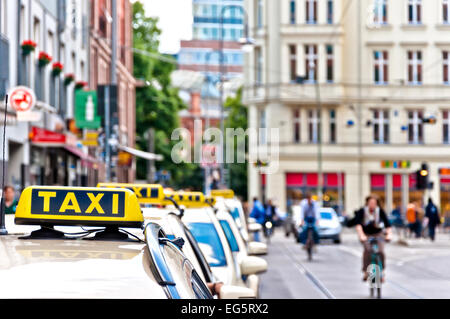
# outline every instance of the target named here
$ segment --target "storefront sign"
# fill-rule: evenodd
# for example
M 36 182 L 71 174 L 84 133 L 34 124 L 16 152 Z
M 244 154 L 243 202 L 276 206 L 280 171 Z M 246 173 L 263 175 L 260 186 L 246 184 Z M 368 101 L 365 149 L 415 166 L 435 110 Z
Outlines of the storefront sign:
M 82 144 L 86 146 L 90 146 L 95 147 L 99 145 L 98 139 L 99 135 L 99 133 L 97 132 L 87 132 L 86 131 L 84 141 L 83 139 Z
M 407 169 L 411 167 L 411 162 L 409 161 L 402 160 L 398 161 L 386 160 L 381 162 L 381 167 L 384 168 L 394 168 L 403 169 Z
M 36 127 L 32 127 L 31 131 L 29 135 L 31 142 L 35 143 L 52 144 L 65 144 L 66 140 L 66 136 L 63 134 L 50 131 L 40 128 Z
M 89 91 L 77 90 L 75 94 L 75 118 L 76 126 L 81 129 L 98 129 L 101 125 L 101 117 L 97 115 L 97 91 Z
M 34 91 L 29 88 L 23 86 L 19 86 L 14 88 L 9 91 L 9 98 L 11 106 L 16 112 L 23 112 L 30 111 L 34 106 L 36 102 L 36 97 Z
M 22 122 L 37 122 L 41 120 L 42 118 L 42 112 L 38 112 L 26 111 L 24 112 L 17 112 L 17 121 Z

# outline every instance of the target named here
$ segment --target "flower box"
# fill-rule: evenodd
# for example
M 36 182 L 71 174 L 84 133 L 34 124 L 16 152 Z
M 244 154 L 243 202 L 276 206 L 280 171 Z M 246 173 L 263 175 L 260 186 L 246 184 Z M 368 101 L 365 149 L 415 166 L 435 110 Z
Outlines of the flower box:
M 74 74 L 66 74 L 64 78 L 64 85 L 67 86 L 71 84 L 74 80 Z
M 39 66 L 42 67 L 46 66 L 47 65 L 52 61 L 52 57 L 46 53 L 44 52 L 40 52 L 38 59 Z
M 88 83 L 83 81 L 79 81 L 75 83 L 75 90 L 83 89 L 87 84 Z
M 56 63 L 53 63 L 52 68 L 52 74 L 53 76 L 57 76 L 62 72 L 63 68 L 63 67 L 62 63 L 58 62 L 54 62 Z
M 30 40 L 24 40 L 21 45 L 22 53 L 24 56 L 28 55 L 35 50 L 35 49 L 37 45 L 34 41 Z

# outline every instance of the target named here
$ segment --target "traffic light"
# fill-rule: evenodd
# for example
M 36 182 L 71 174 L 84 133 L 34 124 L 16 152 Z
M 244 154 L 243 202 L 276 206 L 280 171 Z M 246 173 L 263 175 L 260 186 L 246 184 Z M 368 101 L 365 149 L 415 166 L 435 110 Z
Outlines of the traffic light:
M 428 189 L 429 185 L 429 172 L 428 165 L 425 163 L 423 163 L 420 170 L 416 171 L 416 188 L 420 190 L 427 189 Z

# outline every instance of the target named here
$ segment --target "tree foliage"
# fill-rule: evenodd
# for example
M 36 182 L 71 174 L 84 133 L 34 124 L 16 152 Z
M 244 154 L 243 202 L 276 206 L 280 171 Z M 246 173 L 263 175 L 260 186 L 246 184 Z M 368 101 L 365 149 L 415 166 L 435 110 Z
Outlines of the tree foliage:
M 174 187 L 184 187 L 191 186 L 195 189 L 201 188 L 202 179 L 198 179 L 199 169 L 197 164 L 176 164 L 172 162 L 171 157 L 172 148 L 178 141 L 171 141 L 171 133 L 181 125 L 178 116 L 179 111 L 187 107 L 179 96 L 178 89 L 172 87 L 170 78 L 171 74 L 176 68 L 176 61 L 171 55 L 163 55 L 158 52 L 159 44 L 159 37 L 162 31 L 157 27 L 158 19 L 146 16 L 142 2 L 136 1 L 133 5 L 133 34 L 134 48 L 151 54 L 144 54 L 135 50 L 134 57 L 134 77 L 147 85 L 136 89 L 136 122 L 137 148 L 146 151 L 148 143 L 144 135 L 149 128 L 155 128 L 155 153 L 163 155 L 165 160 L 156 163 L 156 170 L 168 170 L 171 174 L 172 179 L 170 184 Z M 137 159 L 137 179 L 146 179 L 147 166 L 145 160 Z

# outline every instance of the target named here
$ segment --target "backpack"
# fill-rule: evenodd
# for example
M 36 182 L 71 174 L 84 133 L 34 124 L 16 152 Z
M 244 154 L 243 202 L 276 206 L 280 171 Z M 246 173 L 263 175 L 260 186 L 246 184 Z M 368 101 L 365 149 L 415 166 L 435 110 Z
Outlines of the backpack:
M 416 211 L 414 207 L 409 206 L 407 209 L 406 214 L 406 218 L 409 223 L 415 223 L 416 221 Z

